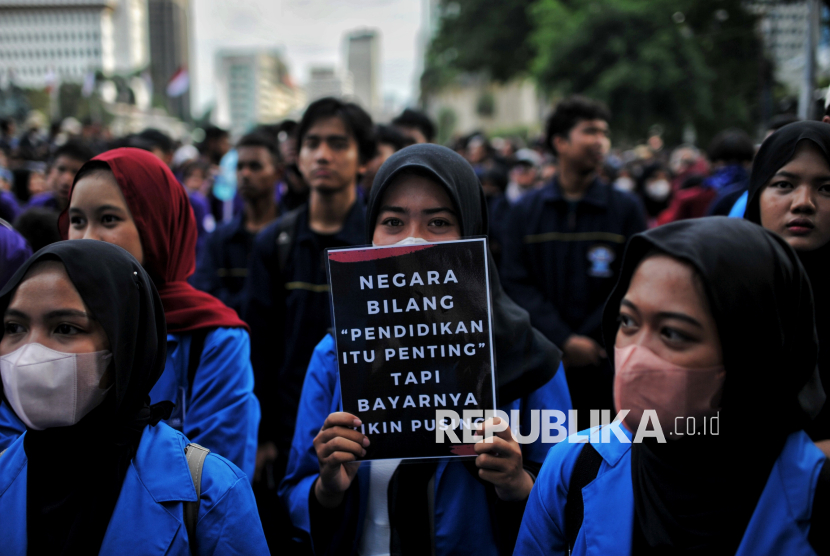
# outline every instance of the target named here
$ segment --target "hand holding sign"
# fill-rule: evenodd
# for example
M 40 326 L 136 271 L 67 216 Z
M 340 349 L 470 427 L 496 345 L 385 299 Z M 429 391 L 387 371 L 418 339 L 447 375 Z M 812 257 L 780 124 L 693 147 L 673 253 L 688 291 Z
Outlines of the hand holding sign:
M 344 412 L 337 412 L 329 415 L 320 431 L 314 439 L 313 444 L 319 461 L 320 473 L 314 488 L 316 498 L 324 507 L 333 508 L 339 506 L 358 470 L 360 463 L 345 464 L 356 461 L 358 457 L 364 456 L 370 443 L 369 438 L 352 428 L 363 424 L 355 416 Z
M 484 422 L 476 434 L 485 437 L 474 445 L 475 453 L 479 454 L 476 460 L 480 478 L 495 485 L 496 492 L 500 499 L 507 501 L 519 501 L 527 498 L 533 485 L 533 480 L 523 467 L 523 459 L 520 446 L 513 437 L 508 425 L 497 416 Z M 487 433 L 493 433 L 491 437 L 487 437 Z
M 373 438 L 371 447 L 350 452 L 359 460 L 445 457 L 469 457 L 473 444 L 453 440 L 455 433 L 472 430 L 470 422 L 451 422 L 453 435 L 447 443 L 439 440 L 448 425 L 438 418 L 439 411 L 493 410 L 496 406 L 492 321 L 487 244 L 485 238 L 468 239 L 406 246 L 366 247 L 327 250 L 342 410 L 361 420 L 360 432 Z

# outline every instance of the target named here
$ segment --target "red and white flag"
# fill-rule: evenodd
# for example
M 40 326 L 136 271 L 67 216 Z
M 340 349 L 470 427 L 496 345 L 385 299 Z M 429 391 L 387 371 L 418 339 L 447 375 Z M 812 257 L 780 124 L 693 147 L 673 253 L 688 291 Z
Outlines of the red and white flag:
M 189 89 L 189 73 L 185 67 L 180 67 L 173 75 L 168 82 L 166 90 L 167 96 L 173 98 L 181 96 Z

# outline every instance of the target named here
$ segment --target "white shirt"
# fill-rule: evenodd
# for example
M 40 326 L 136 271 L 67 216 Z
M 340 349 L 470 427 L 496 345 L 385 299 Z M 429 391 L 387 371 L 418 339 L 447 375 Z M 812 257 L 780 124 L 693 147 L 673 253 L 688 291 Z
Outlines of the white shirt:
M 391 531 L 388 508 L 388 486 L 393 475 L 402 460 L 398 459 L 370 461 L 370 482 L 368 492 L 368 502 L 358 551 L 361 556 L 390 556 Z

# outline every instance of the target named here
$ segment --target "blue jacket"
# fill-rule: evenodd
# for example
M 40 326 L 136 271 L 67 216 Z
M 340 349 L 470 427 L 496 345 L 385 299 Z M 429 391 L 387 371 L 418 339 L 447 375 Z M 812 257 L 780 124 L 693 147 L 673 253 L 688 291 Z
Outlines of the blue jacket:
M 310 538 L 309 500 L 311 488 L 319 474 L 319 464 L 312 442 L 329 413 L 340 411 L 340 390 L 334 338 L 328 334 L 315 348 L 305 379 L 286 476 L 280 487 L 280 496 L 287 505 L 293 525 Z M 435 555 L 498 555 L 488 512 L 481 510 L 489 506 L 484 486 L 458 461 L 443 460 L 438 465 L 435 475 Z M 521 423 L 530 423 L 529 411 L 535 409 L 556 409 L 566 412 L 571 409 L 570 396 L 562 367 L 546 385 L 523 398 L 500 408 L 508 412 L 513 409 L 521 410 Z M 353 545 L 358 546 L 368 498 L 370 462 L 364 462 L 360 467 L 356 478 L 359 494 L 358 532 Z M 527 461 L 543 462 L 551 445 L 541 443 L 541 436 L 536 442 L 522 446 L 523 456 Z M 470 508 L 475 508 L 476 519 L 470 519 Z
M 802 430 L 790 435 L 772 470 L 737 552 L 736 556 L 815 555 L 808 541 L 814 492 L 825 457 Z M 619 442 L 612 433 L 609 443 L 592 443 L 603 460 L 596 479 L 583 488 L 584 519 L 572 555 L 611 555 L 628 556 L 631 552 L 634 518 L 634 498 L 632 489 L 630 444 Z M 516 555 L 567 554 L 568 549 L 565 534 L 565 508 L 571 475 L 583 444 L 563 442 L 549 453 L 529 498 L 515 550 Z
M 188 334 L 168 334 L 166 369 L 150 393 L 152 404 L 167 400 L 176 403 L 176 408 L 167 423 L 181 431 L 193 441 L 230 460 L 252 479 L 254 473 L 260 410 L 259 403 L 253 392 L 253 373 L 250 363 L 250 345 L 248 335 L 244 329 L 230 328 L 218 328 L 207 333 L 200 363 L 194 378 L 191 395 L 187 398 L 188 384 L 187 370 L 192 336 Z M 0 408 L 0 451 L 26 430 L 25 426 L 5 403 Z
M 511 208 L 502 236 L 502 256 L 500 270 L 503 286 L 508 295 L 530 314 L 532 324 L 557 346 L 562 346 L 571 334 L 588 336 L 601 343 L 601 316 L 606 301 L 616 282 L 626 243 L 631 236 L 647 229 L 641 204 L 632 194 L 616 190 L 598 179 L 591 184 L 582 199 L 570 203 L 563 195 L 555 180 L 541 189 L 527 193 Z
M 730 210 L 728 217 L 743 218 L 745 213 L 748 202 L 748 191 L 746 191 L 737 199 L 735 203 Z
M 249 258 L 253 248 L 255 235 L 245 229 L 243 214 L 238 214 L 231 222 L 221 225 L 211 234 L 206 237 L 204 246 L 199 255 L 196 272 L 191 278 L 190 282 L 196 288 L 211 294 L 241 315 L 244 304 L 245 286 Z
M 202 474 L 200 504 L 196 532 L 199 540 L 191 548 L 183 518 L 183 502 L 196 500 L 196 493 L 184 452 L 188 440 L 180 433 L 163 424 L 145 429 L 137 452 L 127 472 L 99 554 L 117 556 L 146 555 L 235 554 L 269 555 L 253 494 L 247 477 L 234 465 L 220 456 L 210 453 L 205 460 Z M 27 459 L 21 435 L 0 458 L 0 533 L 3 556 L 27 556 Z M 67 454 L 55 454 L 54 464 L 58 466 Z

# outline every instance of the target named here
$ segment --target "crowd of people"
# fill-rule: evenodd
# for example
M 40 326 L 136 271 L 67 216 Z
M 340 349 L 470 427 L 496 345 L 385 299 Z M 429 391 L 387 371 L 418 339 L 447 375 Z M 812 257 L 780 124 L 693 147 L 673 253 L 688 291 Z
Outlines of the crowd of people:
M 259 126 L 235 141 L 223 128 L 208 128 L 199 145 L 180 144 L 155 128 L 114 140 L 99 125 L 64 122 L 45 133 L 38 117 L 0 127 L 0 515 L 3 554 L 353 554 L 362 556 L 439 554 L 830 554 L 830 416 L 822 384 L 830 384 L 828 303 L 823 280 L 830 275 L 830 110 L 822 123 L 779 115 L 757 145 L 744 130 L 725 129 L 703 150 L 688 143 L 669 150 L 655 130 L 647 142 L 629 150 L 612 149 L 607 106 L 575 95 L 557 102 L 537 140 L 472 133 L 438 146 L 430 117 L 410 108 L 387 124 L 378 124 L 357 104 L 331 97 L 312 102 L 299 120 Z M 475 456 L 406 463 L 399 460 L 359 461 L 374 438 L 360 429 L 361 417 L 343 411 L 324 251 L 330 248 L 420 241 L 437 242 L 488 235 L 498 408 L 529 422 L 538 410 L 576 411 L 577 431 L 591 428 L 591 410 L 628 410 L 621 435 L 520 444 L 496 417 L 479 424 L 480 435 L 496 429 L 494 441 L 475 443 Z M 717 434 L 633 439 L 642 415 L 653 409 L 666 432 L 680 418 L 718 419 Z

